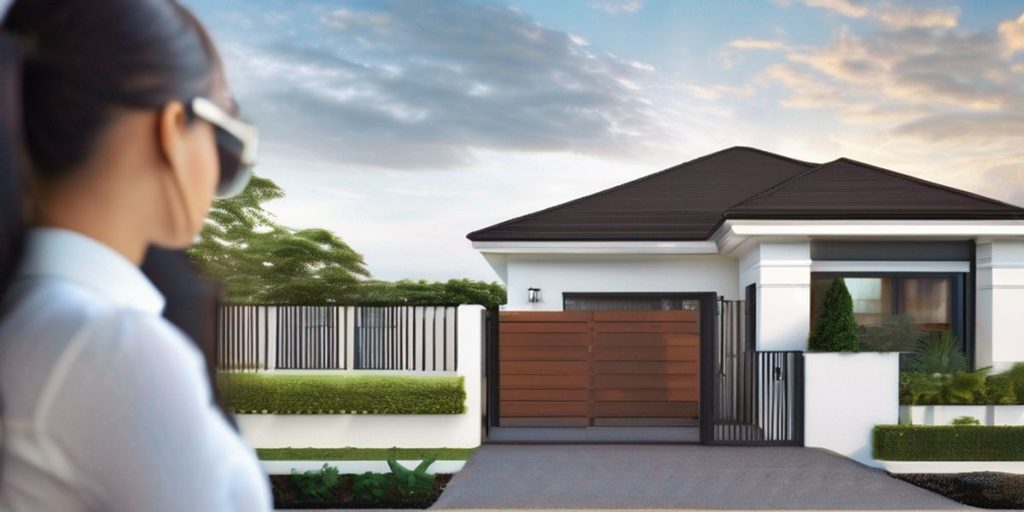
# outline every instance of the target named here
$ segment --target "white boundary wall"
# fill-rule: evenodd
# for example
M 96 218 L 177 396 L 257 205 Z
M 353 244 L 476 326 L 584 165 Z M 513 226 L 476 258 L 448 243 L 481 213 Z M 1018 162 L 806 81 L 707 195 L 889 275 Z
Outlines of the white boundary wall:
M 999 425 L 1020 426 L 1024 425 L 1024 405 L 923 405 L 919 406 L 900 406 L 900 423 L 919 425 L 950 425 L 955 418 L 962 416 L 970 416 L 979 420 L 982 425 Z
M 804 357 L 805 381 L 805 446 L 824 448 L 871 466 L 880 467 L 880 463 L 872 458 L 872 438 L 874 426 L 881 424 L 897 424 L 899 414 L 898 365 L 898 352 L 864 352 L 860 353 L 806 353 Z
M 458 340 L 458 371 L 447 374 L 463 376 L 466 394 L 466 413 L 451 415 L 310 415 L 241 414 L 236 416 L 243 437 L 253 448 L 302 448 L 306 447 L 325 448 L 355 447 L 360 448 L 439 448 L 443 447 L 470 448 L 480 446 L 482 431 L 482 385 L 482 305 L 459 305 Z M 363 375 L 363 371 L 346 373 Z

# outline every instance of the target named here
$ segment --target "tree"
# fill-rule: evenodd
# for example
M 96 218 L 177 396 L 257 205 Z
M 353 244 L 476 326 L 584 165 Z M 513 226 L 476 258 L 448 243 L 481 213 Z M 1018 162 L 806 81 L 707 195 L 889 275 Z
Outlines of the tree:
M 216 200 L 198 240 L 189 253 L 206 277 L 224 284 L 228 301 L 238 303 L 270 303 L 321 304 L 335 301 L 338 289 L 348 289 L 370 275 L 362 256 L 331 232 L 323 229 L 294 230 L 277 224 L 270 213 L 263 209 L 263 203 L 285 196 L 283 191 L 269 179 L 254 176 L 245 190 L 236 197 Z
M 493 307 L 506 302 L 505 288 L 499 284 L 462 279 L 437 282 L 404 280 L 393 282 L 370 279 L 363 257 L 332 232 L 320 228 L 297 230 L 279 225 L 263 207 L 265 202 L 284 197 L 284 192 L 270 179 L 254 176 L 247 187 L 239 196 L 215 201 L 198 241 L 190 251 L 190 255 L 205 276 L 224 285 L 228 302 L 244 304 L 265 303 L 287 304 L 440 305 L 477 304 Z
M 814 351 L 859 351 L 858 332 L 858 326 L 854 317 L 852 297 L 842 278 L 836 278 L 832 282 L 825 295 L 821 314 L 809 340 L 809 348 Z

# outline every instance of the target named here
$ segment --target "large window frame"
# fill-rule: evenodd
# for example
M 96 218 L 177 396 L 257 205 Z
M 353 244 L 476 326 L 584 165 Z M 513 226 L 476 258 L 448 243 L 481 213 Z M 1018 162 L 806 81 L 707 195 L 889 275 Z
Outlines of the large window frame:
M 825 272 L 811 272 L 811 279 L 812 287 L 815 279 L 856 278 L 891 278 L 895 280 L 891 292 L 892 314 L 900 314 L 902 286 L 895 284 L 902 278 L 950 278 L 951 285 L 950 296 L 951 320 L 952 332 L 962 344 L 965 356 L 973 368 L 974 336 L 973 325 L 968 325 L 967 319 L 970 318 L 970 309 L 972 302 L 971 288 L 967 286 L 970 273 L 960 272 L 916 272 L 894 271 L 858 271 L 854 272 L 832 271 Z M 810 315 L 812 327 L 816 320 L 813 316 L 814 305 L 812 300 Z

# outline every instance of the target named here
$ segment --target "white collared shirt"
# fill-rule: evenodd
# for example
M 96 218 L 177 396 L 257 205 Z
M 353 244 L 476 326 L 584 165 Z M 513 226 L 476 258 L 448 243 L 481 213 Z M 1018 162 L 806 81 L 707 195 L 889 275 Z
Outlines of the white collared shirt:
M 40 227 L 29 231 L 23 260 L 4 302 L 5 315 L 0 326 L 0 400 L 2 404 L 3 441 L 0 480 L 0 511 L 262 511 L 272 509 L 269 482 L 252 451 L 213 406 L 204 358 L 198 348 L 161 316 L 165 299 L 134 264 L 104 244 L 73 231 Z

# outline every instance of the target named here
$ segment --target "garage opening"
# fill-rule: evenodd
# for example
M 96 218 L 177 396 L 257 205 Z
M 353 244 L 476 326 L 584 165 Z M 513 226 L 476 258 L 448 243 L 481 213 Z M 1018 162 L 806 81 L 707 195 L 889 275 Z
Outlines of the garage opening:
M 565 311 L 535 312 L 501 311 L 498 324 L 496 405 L 491 410 L 491 440 L 611 441 L 698 442 L 701 404 L 701 347 L 713 324 L 701 315 L 713 314 L 713 293 L 706 297 L 627 294 L 565 294 Z

